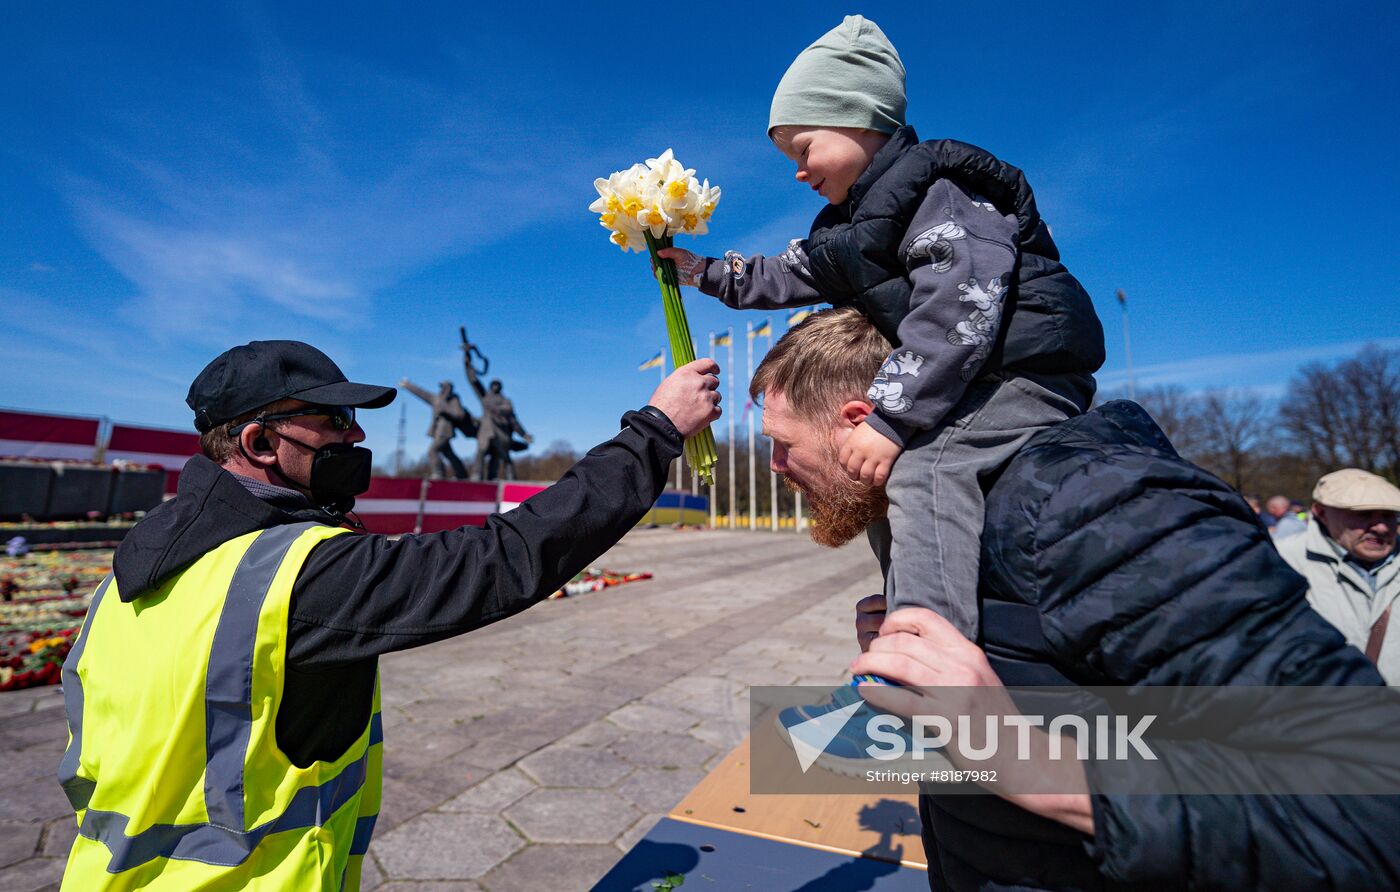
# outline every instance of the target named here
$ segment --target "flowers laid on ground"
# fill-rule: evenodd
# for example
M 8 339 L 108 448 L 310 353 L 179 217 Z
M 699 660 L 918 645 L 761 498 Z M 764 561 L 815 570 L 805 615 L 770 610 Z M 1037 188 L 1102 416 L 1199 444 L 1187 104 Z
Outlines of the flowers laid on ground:
M 675 369 L 695 360 L 695 352 L 673 261 L 657 257 L 657 251 L 671 246 L 675 234 L 703 235 L 708 231 L 708 222 L 721 196 L 720 188 L 695 179 L 695 170 L 683 167 L 669 148 L 661 155 L 593 182 L 599 196 L 588 208 L 599 216 L 599 224 L 611 232 L 610 240 L 625 251 L 641 252 L 644 246 L 649 252 L 661 288 L 671 354 Z M 713 435 L 708 426 L 685 443 L 686 460 L 706 483 L 713 483 L 713 468 L 717 457 Z
M 621 572 L 591 567 L 579 574 L 548 598 L 558 599 L 596 591 L 623 584 L 652 578 L 652 574 L 645 572 Z
M 14 635 L 0 635 L 0 691 L 60 683 L 62 664 L 71 649 L 73 636 L 79 631 L 77 626 L 59 630 L 51 629 Z
M 18 557 L 0 557 L 0 691 L 59 683 L 62 664 L 85 615 L 93 591 L 110 569 L 112 550 L 38 552 Z

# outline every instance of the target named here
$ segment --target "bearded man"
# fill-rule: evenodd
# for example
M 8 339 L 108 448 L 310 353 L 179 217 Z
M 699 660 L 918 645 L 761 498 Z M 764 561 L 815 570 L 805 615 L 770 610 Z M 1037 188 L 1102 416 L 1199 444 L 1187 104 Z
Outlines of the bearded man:
M 998 692 L 1002 686 L 1382 686 L 1375 668 L 1307 605 L 1305 581 L 1283 563 L 1248 504 L 1225 483 L 1182 460 L 1140 406 L 1120 400 L 1039 432 L 984 486 L 987 497 L 979 584 L 981 628 L 972 642 L 931 609 L 907 608 L 884 616 L 882 596 L 867 598 L 857 608 L 858 657 L 851 670 L 926 689 L 979 688 Z M 932 889 L 1247 889 L 1400 888 L 1400 848 L 1392 842 L 1400 820 L 1400 796 L 1123 794 L 1105 790 L 1098 764 L 1073 763 L 1082 793 L 924 794 L 919 801 Z M 865 390 L 892 348 L 857 310 L 841 309 L 814 314 L 779 339 L 754 375 L 750 395 L 763 401 L 764 432 L 773 440 L 772 467 L 809 499 L 816 541 L 834 547 L 880 525 L 886 501 L 880 488 L 853 481 L 839 462 L 840 447 L 873 409 Z M 1188 772 L 1206 755 L 1227 751 L 1258 773 L 1273 770 L 1289 745 L 1268 722 L 1236 721 L 1223 739 L 1157 738 L 1152 746 L 1167 769 Z M 1400 707 L 1380 696 L 1345 716 L 1384 736 L 1400 719 Z M 873 703 L 901 688 L 860 688 Z

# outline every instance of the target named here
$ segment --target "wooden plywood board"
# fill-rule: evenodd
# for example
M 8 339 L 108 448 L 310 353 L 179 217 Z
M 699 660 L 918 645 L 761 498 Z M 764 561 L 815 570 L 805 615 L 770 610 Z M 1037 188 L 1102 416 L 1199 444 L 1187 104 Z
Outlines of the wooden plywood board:
M 851 791 L 837 795 L 750 794 L 751 746 L 747 737 L 670 812 L 672 819 L 848 855 L 859 856 L 926 869 L 916 795 L 908 794 L 868 794 L 853 780 L 846 788 Z M 762 767 L 762 771 L 798 771 L 795 758 L 780 765 Z

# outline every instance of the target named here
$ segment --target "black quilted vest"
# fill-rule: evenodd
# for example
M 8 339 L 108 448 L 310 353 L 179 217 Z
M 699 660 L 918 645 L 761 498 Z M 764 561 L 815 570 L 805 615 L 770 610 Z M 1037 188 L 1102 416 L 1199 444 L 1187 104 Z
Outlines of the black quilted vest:
M 958 794 L 925 794 L 920 797 L 920 810 L 932 888 L 1000 892 L 1053 889 L 1098 892 L 1123 889 L 1102 876 L 1090 855 L 1086 837 L 1065 826 L 1026 811 L 994 795 L 966 793 Z M 1059 670 L 1045 635 L 1041 608 L 1034 603 L 1035 579 L 1005 570 L 1005 552 L 1011 550 L 1010 543 L 1035 533 L 1014 513 L 1020 503 L 1001 487 L 1024 487 L 1037 474 L 1029 469 L 1046 459 L 1035 456 L 1034 447 L 1064 434 L 1053 427 L 1035 436 L 988 489 L 979 592 L 981 603 L 981 644 L 992 668 L 1007 686 L 1050 687 L 1095 683 L 1093 677 L 1071 679 Z M 1110 446 L 1136 443 L 1171 450 L 1169 442 L 1143 410 L 1131 403 L 1113 401 L 1065 425 L 1081 426 L 1098 418 L 1108 422 L 1100 442 Z M 1094 443 L 1087 435 L 1076 444 Z M 1100 479 L 1084 485 L 1105 486 Z
M 904 127 L 895 132 L 852 187 L 847 202 L 824 209 L 814 222 L 806 247 L 817 290 L 835 306 L 854 305 L 863 311 L 892 344 L 899 345 L 897 328 L 909 311 L 912 287 L 899 249 L 931 184 L 944 177 L 1017 217 L 1019 258 L 1014 285 L 1005 298 L 1000 339 L 983 368 L 984 374 L 1011 366 L 1038 373 L 1093 373 L 1104 361 L 1103 331 L 1087 292 L 1060 262 L 1058 250 L 1037 210 L 1033 194 L 1022 172 L 975 146 L 947 139 L 920 143 L 912 127 Z

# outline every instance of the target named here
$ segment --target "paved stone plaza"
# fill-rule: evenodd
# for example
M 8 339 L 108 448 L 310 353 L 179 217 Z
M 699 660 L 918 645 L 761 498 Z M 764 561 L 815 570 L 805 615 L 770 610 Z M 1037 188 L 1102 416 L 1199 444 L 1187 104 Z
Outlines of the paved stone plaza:
M 837 683 L 855 654 L 852 607 L 859 597 L 879 589 L 878 567 L 861 540 L 834 552 L 792 533 L 638 530 L 596 563 L 609 569 L 651 571 L 656 578 L 546 604 L 470 635 L 382 660 L 385 761 L 384 805 L 365 867 L 366 890 L 586 890 L 748 732 L 748 684 Z M 53 776 L 67 736 L 57 687 L 0 695 L 0 890 L 15 892 L 56 888 L 74 828 L 71 812 Z

